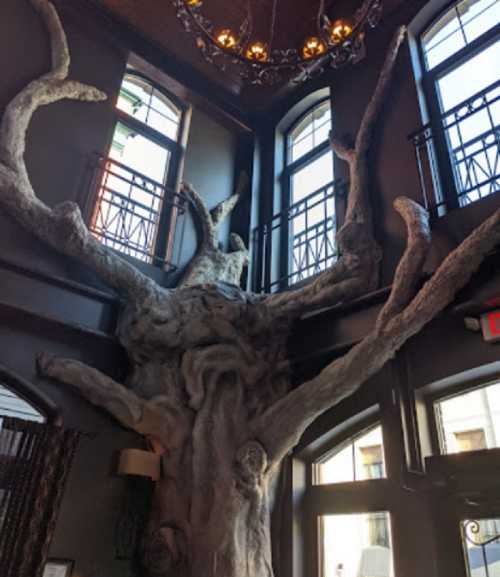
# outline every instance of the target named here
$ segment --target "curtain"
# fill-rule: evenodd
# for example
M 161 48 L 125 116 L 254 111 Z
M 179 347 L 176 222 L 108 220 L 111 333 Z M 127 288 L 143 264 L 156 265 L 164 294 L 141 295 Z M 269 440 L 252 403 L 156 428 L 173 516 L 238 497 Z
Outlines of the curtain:
M 67 477 L 80 439 L 80 433 L 54 426 L 11 418 L 3 418 L 0 426 L 0 577 L 41 577 L 47 558 Z

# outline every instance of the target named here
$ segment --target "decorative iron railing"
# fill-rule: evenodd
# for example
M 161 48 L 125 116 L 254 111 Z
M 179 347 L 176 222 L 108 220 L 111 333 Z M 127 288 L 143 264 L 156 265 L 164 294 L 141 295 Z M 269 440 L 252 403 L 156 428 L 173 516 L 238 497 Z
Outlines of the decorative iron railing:
M 441 116 L 438 128 L 428 124 L 410 136 L 414 143 L 422 191 L 428 207 L 441 214 L 447 204 L 454 204 L 461 207 L 500 190 L 500 80 L 452 108 Z M 449 163 L 452 178 L 450 183 L 443 176 L 445 163 Z M 440 143 L 445 152 L 441 155 L 448 158 L 440 158 Z M 456 199 L 454 203 L 448 202 L 451 195 Z
M 334 181 L 315 191 L 275 215 L 269 221 L 253 230 L 253 284 L 256 291 L 275 292 L 300 282 L 324 270 L 333 264 L 337 257 L 336 241 L 335 196 L 340 190 L 344 191 L 345 184 Z
M 469 575 L 476 577 L 493 577 L 497 575 L 500 569 L 500 519 L 481 519 L 477 520 L 469 520 L 462 522 L 462 528 L 463 544 L 465 549 Z
M 111 158 L 98 157 L 92 162 L 91 193 L 87 197 L 93 206 L 87 208 L 87 213 L 90 217 L 89 227 L 91 231 L 104 245 L 145 262 L 169 269 L 175 268 L 171 261 L 169 246 L 169 229 L 173 230 L 177 217 L 185 212 L 185 199 L 181 194 Z

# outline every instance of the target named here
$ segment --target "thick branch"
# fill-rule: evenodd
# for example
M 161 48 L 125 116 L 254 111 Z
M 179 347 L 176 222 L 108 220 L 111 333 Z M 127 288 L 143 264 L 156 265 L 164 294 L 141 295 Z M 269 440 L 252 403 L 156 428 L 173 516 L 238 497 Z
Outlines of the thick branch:
M 214 228 L 218 229 L 222 223 L 233 210 L 243 194 L 249 183 L 249 179 L 247 173 L 243 171 L 240 175 L 236 191 L 232 196 L 218 204 L 218 205 L 210 212 Z
M 189 264 L 179 286 L 183 287 L 201 284 L 224 282 L 238 285 L 244 268 L 248 263 L 249 255 L 242 239 L 236 234 L 230 235 L 230 246 L 236 251 L 226 254 L 218 248 L 218 231 L 222 222 L 234 208 L 248 183 L 248 176 L 243 172 L 240 177 L 236 192 L 229 198 L 222 202 L 209 212 L 201 196 L 187 183 L 183 184 L 182 189 L 185 195 L 191 200 L 191 204 L 196 214 L 201 230 L 201 235 L 196 255 Z
M 99 371 L 80 362 L 72 360 L 56 358 L 43 353 L 38 356 L 37 362 L 39 371 L 43 376 L 52 378 L 76 388 L 81 395 L 93 404 L 108 411 L 125 427 L 135 429 L 140 423 L 142 419 L 144 403 L 141 399 L 121 385 Z
M 402 26 L 396 32 L 389 47 L 377 84 L 376 88 L 369 105 L 364 113 L 356 139 L 355 148 L 357 155 L 366 154 L 370 145 L 374 128 L 381 109 L 386 99 L 394 66 L 402 43 L 406 33 L 406 27 Z
M 166 397 L 160 396 L 147 400 L 142 399 L 122 385 L 96 369 L 74 360 L 57 358 L 42 352 L 37 358 L 37 366 L 41 375 L 55 379 L 76 389 L 81 396 L 96 406 L 105 410 L 118 420 L 122 425 L 139 433 L 159 440 L 173 446 L 181 434 L 185 434 L 186 424 L 186 415 L 182 413 L 173 406 Z
M 52 54 L 52 70 L 31 83 L 18 94 L 7 107 L 0 126 L 0 206 L 22 226 L 60 252 L 78 259 L 92 268 L 111 286 L 127 297 L 143 298 L 155 291 L 154 283 L 128 263 L 101 245 L 87 230 L 77 206 L 72 203 L 64 203 L 52 210 L 37 198 L 29 180 L 24 158 L 27 132 L 31 119 L 38 108 L 63 99 L 69 99 L 96 102 L 106 100 L 106 95 L 96 88 L 78 82 L 66 80 L 68 74 L 70 59 L 66 37 L 55 8 L 48 0 L 31 0 L 34 7 L 40 14 L 50 35 Z
M 336 155 L 347 163 L 351 163 L 353 161 L 355 152 L 354 148 L 349 146 L 333 135 L 333 133 L 330 133 L 330 144 L 332 149 Z
M 66 36 L 63 31 L 63 28 L 56 10 L 52 4 L 44 0 L 31 0 L 33 7 L 37 9 L 42 18 L 49 33 L 51 45 L 52 71 L 47 76 L 57 79 L 63 79 L 68 76 L 70 64 L 70 58 L 69 49 Z
M 415 294 L 416 286 L 421 277 L 422 271 L 431 243 L 431 233 L 429 225 L 429 216 L 427 212 L 422 206 L 411 200 L 404 197 L 400 197 L 394 201 L 394 206 L 405 222 L 407 229 L 408 242 L 405 252 L 397 268 L 393 282 L 394 287 L 377 320 L 377 326 L 381 327 L 406 307 Z
M 416 334 L 448 305 L 452 302 L 457 292 L 466 285 L 485 257 L 500 241 L 500 209 L 474 231 L 460 246 L 448 255 L 431 279 L 426 283 L 406 308 L 397 314 L 391 316 L 401 302 L 398 295 L 408 296 L 406 287 L 411 286 L 415 279 L 403 279 L 401 270 L 397 271 L 389 306 L 385 309 L 386 323 L 377 323 L 373 331 L 343 357 L 330 364 L 315 378 L 303 384 L 276 403 L 253 424 L 254 435 L 265 447 L 272 462 L 277 462 L 295 445 L 306 428 L 316 417 L 351 394 L 379 370 L 409 338 Z M 410 264 L 411 255 L 407 252 L 400 265 L 412 275 L 420 271 L 421 253 L 416 258 L 417 264 Z M 421 222 L 422 229 L 426 224 Z
M 184 182 L 182 185 L 182 193 L 191 201 L 191 205 L 195 213 L 201 228 L 201 238 L 199 239 L 200 249 L 207 248 L 215 248 L 217 245 L 217 236 L 215 228 L 213 224 L 211 215 L 199 193 L 188 183 Z

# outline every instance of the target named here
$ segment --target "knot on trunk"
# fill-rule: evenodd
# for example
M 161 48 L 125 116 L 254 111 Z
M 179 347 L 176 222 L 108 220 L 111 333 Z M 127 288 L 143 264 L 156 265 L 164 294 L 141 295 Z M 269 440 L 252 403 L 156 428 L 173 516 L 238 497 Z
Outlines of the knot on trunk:
M 186 559 L 186 540 L 184 534 L 176 527 L 165 524 L 159 527 L 149 529 L 143 542 L 142 561 L 145 568 L 147 567 L 148 577 L 164 577 L 171 574 L 176 575 L 182 575 Z
M 264 448 L 259 442 L 253 440 L 246 443 L 236 452 L 236 468 L 240 484 L 239 488 L 245 493 L 254 493 L 258 491 L 262 483 L 264 474 L 267 468 L 268 463 L 267 454 Z

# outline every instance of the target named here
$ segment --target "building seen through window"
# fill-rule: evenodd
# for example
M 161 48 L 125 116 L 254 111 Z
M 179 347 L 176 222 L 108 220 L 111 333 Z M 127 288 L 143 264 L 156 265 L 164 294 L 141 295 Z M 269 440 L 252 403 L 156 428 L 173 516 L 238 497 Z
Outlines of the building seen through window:
M 146 262 L 160 265 L 168 257 L 167 250 L 169 231 L 173 224 L 172 213 L 179 201 L 177 195 L 172 189 L 175 185 L 181 149 L 178 142 L 182 121 L 182 110 L 151 83 L 140 75 L 129 73 L 124 78 L 116 105 L 117 120 L 108 158 L 102 162 L 97 197 L 91 223 L 91 228 L 95 236 L 105 245 Z
M 468 392 L 440 400 L 435 403 L 435 410 L 442 453 L 454 453 L 475 450 L 488 449 L 500 447 L 500 384 L 497 383 L 478 388 Z
M 390 516 L 388 511 L 368 511 L 361 513 L 354 511 L 348 514 L 342 513 L 336 514 L 330 510 L 318 516 L 319 540 L 318 544 L 320 559 L 319 568 L 321 577 L 393 577 L 393 560 L 391 539 Z M 386 476 L 382 430 L 382 426 L 377 424 L 341 442 L 313 464 L 313 484 L 334 491 L 340 501 L 343 490 L 352 500 L 353 488 L 350 484 L 359 481 L 371 481 L 379 484 Z M 366 506 L 365 492 L 367 488 L 363 483 L 356 483 L 356 494 L 361 510 Z M 383 485 L 377 487 L 383 491 Z
M 341 445 L 328 454 L 315 465 L 316 479 L 317 484 L 341 483 L 383 478 L 386 477 L 383 450 L 382 429 L 379 425 Z
M 424 62 L 424 84 L 430 116 L 434 148 L 432 155 L 436 154 L 440 172 L 441 187 L 437 187 L 437 207 L 445 205 L 449 207 L 463 206 L 500 190 L 500 82 L 499 73 L 500 51 L 500 0 L 462 0 L 457 2 L 433 23 L 421 37 L 421 43 Z

